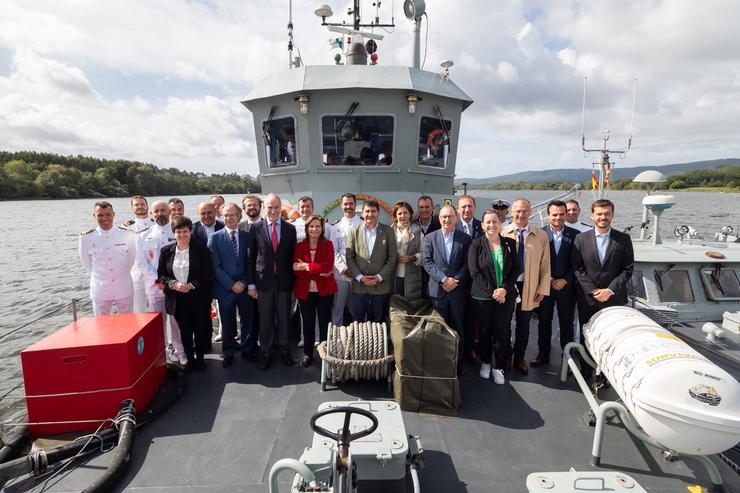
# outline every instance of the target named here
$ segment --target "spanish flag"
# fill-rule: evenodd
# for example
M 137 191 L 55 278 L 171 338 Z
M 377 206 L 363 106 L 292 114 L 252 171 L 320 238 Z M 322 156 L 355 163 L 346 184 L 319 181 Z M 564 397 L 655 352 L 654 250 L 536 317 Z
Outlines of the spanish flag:
M 609 182 L 611 173 L 611 163 L 607 163 L 606 171 L 605 176 L 605 185 L 608 189 L 609 186 Z
M 594 170 L 592 170 L 592 189 L 594 190 L 598 190 L 599 188 L 599 183 Z

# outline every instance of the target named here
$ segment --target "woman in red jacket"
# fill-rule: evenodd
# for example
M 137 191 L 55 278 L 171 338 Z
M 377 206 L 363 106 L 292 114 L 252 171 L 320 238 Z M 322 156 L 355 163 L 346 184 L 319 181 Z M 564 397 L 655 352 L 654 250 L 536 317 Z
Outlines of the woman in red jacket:
M 324 218 L 314 214 L 305 223 L 306 239 L 296 245 L 294 252 L 294 260 L 293 269 L 297 278 L 294 287 L 294 295 L 299 301 L 302 318 L 304 346 L 304 356 L 301 363 L 303 367 L 311 366 L 313 359 L 313 346 L 311 342 L 315 340 L 315 325 L 317 315 L 319 320 L 320 340 L 326 340 L 328 325 L 331 319 L 332 305 L 337 286 L 333 273 L 334 265 L 334 252 L 333 243 L 324 236 Z

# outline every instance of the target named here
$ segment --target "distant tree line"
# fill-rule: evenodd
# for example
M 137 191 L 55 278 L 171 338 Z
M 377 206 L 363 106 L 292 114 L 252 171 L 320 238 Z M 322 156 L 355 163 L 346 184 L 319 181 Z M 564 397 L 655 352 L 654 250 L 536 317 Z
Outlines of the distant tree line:
M 695 170 L 673 175 L 666 177 L 666 182 L 660 185 L 660 189 L 676 190 L 698 188 L 721 188 L 740 192 L 740 166 L 720 166 L 714 168 Z M 536 183 L 519 182 L 515 183 L 503 183 L 487 184 L 480 188 L 488 190 L 569 190 L 574 184 L 570 182 L 552 182 Z M 630 179 L 614 180 L 610 185 L 611 190 L 639 190 L 644 188 L 643 184 L 635 183 Z M 581 189 L 586 190 L 591 189 L 591 180 L 581 182 Z
M 27 152 L 0 152 L 0 199 L 63 198 L 119 197 L 136 195 L 153 196 L 163 195 L 232 194 L 261 191 L 260 181 L 248 175 L 191 173 L 173 168 L 160 169 L 152 164 L 135 161 L 98 159 L 84 156 L 63 156 L 49 153 Z

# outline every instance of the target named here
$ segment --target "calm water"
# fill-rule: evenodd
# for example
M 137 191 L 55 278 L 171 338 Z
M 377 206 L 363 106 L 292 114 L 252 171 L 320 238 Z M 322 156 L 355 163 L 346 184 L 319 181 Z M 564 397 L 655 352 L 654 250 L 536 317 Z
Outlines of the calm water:
M 71 319 L 71 309 L 59 309 L 74 298 L 88 299 L 88 277 L 81 266 L 77 251 L 79 233 L 94 227 L 91 215 L 92 199 L 0 202 L 0 214 L 7 229 L 0 240 L 0 338 L 9 331 L 43 315 L 48 317 L 0 340 L 0 397 L 17 385 L 21 380 L 20 351 L 50 332 L 69 323 Z M 737 228 L 738 222 L 733 212 L 740 208 L 740 194 L 687 192 L 676 194 L 679 203 L 663 215 L 663 236 L 668 241 L 675 226 L 682 224 L 690 225 L 707 236 L 727 225 Z M 629 225 L 640 226 L 642 192 L 637 191 L 617 191 L 609 194 L 617 209 L 614 225 L 620 229 Z M 535 203 L 548 200 L 558 193 L 550 191 L 476 191 L 479 211 L 484 209 L 494 197 L 510 200 L 523 196 Z M 22 387 L 0 401 L 0 417 L 23 408 Z M 128 198 L 110 199 L 117 213 L 116 223 L 130 219 Z M 206 196 L 183 196 L 187 214 L 194 217 L 197 206 Z M 587 209 L 592 199 L 590 192 L 582 192 L 580 199 L 583 208 Z M 241 196 L 226 196 L 227 200 L 240 201 Z M 82 315 L 89 314 L 89 303 L 81 311 Z M 582 220 L 587 221 L 589 214 L 583 213 Z M 409 197 L 409 202 L 415 203 L 415 197 Z

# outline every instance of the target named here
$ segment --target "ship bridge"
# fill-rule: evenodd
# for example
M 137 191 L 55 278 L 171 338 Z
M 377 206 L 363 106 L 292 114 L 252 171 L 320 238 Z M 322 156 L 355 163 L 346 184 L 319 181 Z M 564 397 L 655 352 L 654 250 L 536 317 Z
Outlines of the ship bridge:
M 270 76 L 260 82 L 242 103 L 252 112 L 263 191 L 276 193 L 294 205 L 300 196 L 309 195 L 314 199 L 316 212 L 327 216 L 340 217 L 341 213 L 336 207 L 343 192 L 354 192 L 360 199 L 375 198 L 388 213 L 393 202 L 403 199 L 415 204 L 419 195 L 431 195 L 437 203 L 452 197 L 461 114 L 473 101 L 445 75 L 408 67 L 368 65 L 339 65 L 335 66 L 303 66 Z

